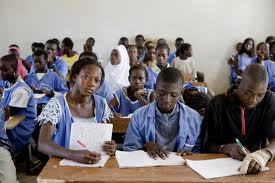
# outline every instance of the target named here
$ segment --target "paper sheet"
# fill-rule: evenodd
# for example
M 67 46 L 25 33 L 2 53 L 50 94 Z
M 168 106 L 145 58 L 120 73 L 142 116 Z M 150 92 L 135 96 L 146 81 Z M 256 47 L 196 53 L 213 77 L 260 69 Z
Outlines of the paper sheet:
M 45 94 L 34 94 L 34 98 L 37 99 L 39 99 L 45 96 Z
M 68 160 L 61 160 L 60 165 L 74 166 L 89 167 L 103 167 L 109 157 L 103 150 L 102 145 L 103 145 L 105 141 L 110 141 L 112 136 L 112 130 L 113 124 L 97 123 L 90 122 L 92 123 L 82 122 L 74 122 L 71 127 L 70 142 L 70 149 L 77 150 L 87 150 L 82 146 L 80 144 L 76 142 L 79 141 L 84 144 L 87 148 L 91 150 L 101 154 L 101 159 L 97 164 L 91 165 L 84 164 L 78 163 Z
M 207 179 L 222 177 L 234 175 L 238 175 L 240 174 L 239 170 L 238 170 L 241 165 L 242 161 L 240 161 L 230 158 L 218 158 L 220 159 L 202 160 L 186 160 L 186 164 L 196 172 L 204 178 Z
M 174 153 L 170 153 L 168 158 L 165 160 L 161 160 L 163 159 L 159 158 L 156 160 L 153 159 L 149 157 L 147 153 L 141 150 L 137 151 L 133 151 L 129 152 L 121 151 L 116 151 L 116 158 L 118 162 L 119 166 L 119 168 L 128 168 L 145 167 L 160 166 L 179 165 L 183 165 L 185 164 L 185 160 L 181 158 L 183 157 L 178 156 Z

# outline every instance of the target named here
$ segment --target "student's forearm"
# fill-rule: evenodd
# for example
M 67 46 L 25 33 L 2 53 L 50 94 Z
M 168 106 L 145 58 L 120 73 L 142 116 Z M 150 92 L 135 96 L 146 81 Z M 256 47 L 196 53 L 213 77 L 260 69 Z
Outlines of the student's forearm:
M 149 104 L 149 102 L 144 99 L 141 95 L 138 95 L 137 98 L 141 105 L 144 106 Z
M 43 153 L 48 155 L 60 158 L 71 159 L 72 150 L 66 149 L 59 145 L 55 144 L 51 142 L 39 142 L 38 146 L 38 150 Z
M 53 70 L 56 74 L 57 72 L 57 74 L 62 80 L 66 80 L 66 78 L 64 78 L 64 76 L 54 67 L 53 66 Z

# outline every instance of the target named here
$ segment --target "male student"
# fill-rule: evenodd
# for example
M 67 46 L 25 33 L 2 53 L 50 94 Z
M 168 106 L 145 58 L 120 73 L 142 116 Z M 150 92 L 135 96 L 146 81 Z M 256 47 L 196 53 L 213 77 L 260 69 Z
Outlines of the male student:
M 244 71 L 242 75 L 242 79 L 238 87 L 234 87 L 228 90 L 226 93 L 215 96 L 210 102 L 206 110 L 202 127 L 203 147 L 204 151 L 214 153 L 224 153 L 235 159 L 242 160 L 244 159 L 241 169 L 242 173 L 258 173 L 261 168 L 265 167 L 266 163 L 273 159 L 275 151 L 275 100 L 275 96 L 271 91 L 267 91 L 268 79 L 267 73 L 262 65 L 256 64 L 250 64 Z M 242 151 L 236 143 L 236 138 L 246 147 L 248 152 L 252 152 L 247 155 Z
M 184 42 L 183 38 L 179 37 L 175 40 L 175 43 L 176 51 L 171 54 L 168 58 L 167 61 L 170 65 L 174 59 L 179 56 L 179 49 L 182 44 L 184 44 Z
M 165 68 L 158 74 L 155 91 L 156 93 L 156 101 L 140 108 L 136 111 L 134 113 L 130 121 L 123 147 L 125 151 L 141 150 L 141 149 L 146 151 L 150 157 L 155 158 L 159 157 L 163 159 L 167 157 L 169 152 L 198 151 L 198 137 L 200 133 L 201 119 L 199 114 L 179 101 L 181 97 L 181 92 L 183 81 L 182 73 L 178 70 L 174 68 Z

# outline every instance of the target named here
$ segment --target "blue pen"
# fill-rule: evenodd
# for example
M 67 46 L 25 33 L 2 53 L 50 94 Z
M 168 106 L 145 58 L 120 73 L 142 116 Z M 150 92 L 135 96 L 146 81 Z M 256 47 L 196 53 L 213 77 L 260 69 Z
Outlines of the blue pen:
M 235 140 L 237 144 L 241 149 L 246 156 L 248 153 L 244 147 L 241 143 L 236 137 Z

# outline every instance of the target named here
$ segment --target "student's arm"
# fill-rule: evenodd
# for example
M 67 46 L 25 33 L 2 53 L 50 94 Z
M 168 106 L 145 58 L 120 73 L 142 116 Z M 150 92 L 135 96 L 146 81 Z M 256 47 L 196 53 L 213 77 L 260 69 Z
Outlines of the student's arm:
M 142 106 L 148 105 L 150 101 L 147 101 L 144 97 L 148 96 L 147 95 L 147 91 L 145 89 L 141 89 L 137 91 L 135 91 L 134 95 L 140 103 Z
M 116 97 L 112 97 L 114 98 L 109 102 L 109 106 L 115 117 L 121 117 L 121 115 L 116 111 L 115 106 L 116 108 L 119 104 L 119 103 Z
M 153 91 L 152 91 L 149 98 L 149 102 L 151 103 L 155 100 L 156 96 L 155 92 Z
M 230 144 L 224 144 L 220 142 L 219 138 L 222 134 L 221 129 L 218 128 L 223 121 L 220 117 L 221 111 L 219 111 L 219 107 L 214 100 L 211 100 L 208 106 L 207 107 L 202 125 L 202 149 L 204 152 L 215 153 L 223 153 L 235 159 L 242 160 L 245 156 L 245 155 L 241 150 L 236 143 Z
M 50 122 L 46 122 L 48 123 L 43 124 L 40 130 L 40 132 L 38 144 L 38 150 L 43 153 L 52 156 L 60 158 L 63 158 L 75 161 L 81 163 L 97 163 L 100 159 L 100 154 L 86 150 L 72 150 L 63 148 L 63 147 L 52 142 L 52 136 L 54 132 L 54 128 L 52 124 Z
M 27 60 L 22 60 L 22 63 L 24 66 L 28 71 L 29 72 L 31 68 L 31 64 L 26 61 Z

